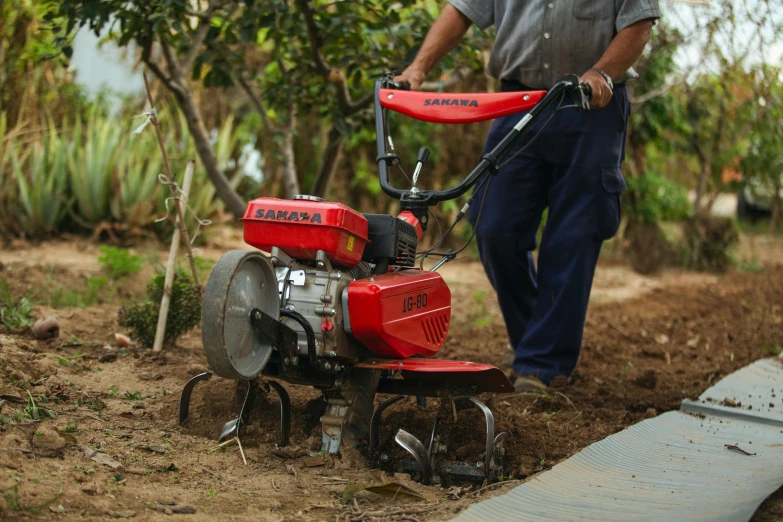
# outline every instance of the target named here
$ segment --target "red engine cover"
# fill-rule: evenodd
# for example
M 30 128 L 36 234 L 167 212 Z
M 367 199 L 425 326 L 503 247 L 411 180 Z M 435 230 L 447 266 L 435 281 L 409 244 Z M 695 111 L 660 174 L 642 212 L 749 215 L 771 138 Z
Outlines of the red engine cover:
M 439 273 L 412 270 L 384 274 L 352 282 L 348 288 L 348 305 L 351 330 L 354 336 L 375 353 L 389 358 L 404 358 L 416 355 L 430 356 L 439 351 L 445 341 L 450 321 L 451 301 L 450 291 Z
M 297 259 L 315 259 L 318 250 L 323 250 L 336 265 L 353 266 L 360 261 L 367 241 L 368 223 L 363 215 L 340 203 L 322 202 L 302 200 L 287 200 L 272 198 L 259 198 L 249 202 L 243 219 L 244 239 L 247 244 L 268 252 L 274 245 L 290 256 Z

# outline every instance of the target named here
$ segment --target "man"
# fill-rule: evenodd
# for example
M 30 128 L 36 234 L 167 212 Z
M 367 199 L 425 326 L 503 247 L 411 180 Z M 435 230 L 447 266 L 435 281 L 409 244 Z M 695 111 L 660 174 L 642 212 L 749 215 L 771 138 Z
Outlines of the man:
M 469 213 L 486 273 L 495 288 L 515 355 L 513 366 L 517 390 L 542 389 L 557 375 L 570 376 L 578 360 L 592 280 L 602 242 L 616 234 L 620 219 L 620 194 L 627 187 L 620 171 L 630 107 L 625 82 L 650 37 L 652 23 L 659 17 L 658 0 L 493 0 L 450 0 L 433 25 L 413 63 L 397 78 L 417 89 L 436 62 L 455 47 L 473 23 L 482 29 L 495 25 L 496 38 L 488 64 L 488 73 L 501 81 L 501 91 L 548 89 L 566 74 L 576 74 L 592 89 L 591 112 L 581 113 L 572 108 L 560 110 L 533 141 L 522 139 L 530 145 L 502 168 L 476 197 Z M 521 118 L 521 114 L 496 119 L 486 140 L 485 153 L 492 149 Z M 549 213 L 540 246 L 537 271 L 531 252 L 536 247 L 536 234 L 544 209 Z M 540 123 L 529 136 L 542 128 Z

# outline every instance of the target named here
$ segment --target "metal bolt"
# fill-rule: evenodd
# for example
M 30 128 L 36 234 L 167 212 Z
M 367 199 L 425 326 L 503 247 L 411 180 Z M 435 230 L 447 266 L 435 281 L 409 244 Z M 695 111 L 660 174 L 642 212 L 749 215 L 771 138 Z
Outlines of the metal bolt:
M 528 95 L 524 95 L 523 97 L 523 101 L 524 100 L 526 101 L 530 99 L 530 96 Z
M 327 361 L 324 365 L 324 367 L 326 370 L 330 370 L 331 368 L 331 364 L 328 362 Z
M 388 463 L 390 461 L 390 457 L 385 453 L 384 453 L 380 455 L 380 461 L 384 463 Z
M 285 309 L 291 311 L 295 311 L 295 306 L 293 304 L 289 304 L 285 306 Z
M 342 368 L 339 364 L 335 364 L 334 368 L 336 372 L 337 371 L 343 370 L 342 369 Z
M 331 357 L 335 357 L 337 355 L 336 351 L 332 350 L 329 352 L 329 356 Z

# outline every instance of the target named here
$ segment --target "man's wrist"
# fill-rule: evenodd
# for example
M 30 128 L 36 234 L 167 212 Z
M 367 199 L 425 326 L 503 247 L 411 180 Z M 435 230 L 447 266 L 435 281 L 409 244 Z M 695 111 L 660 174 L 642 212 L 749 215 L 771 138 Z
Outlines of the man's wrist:
M 611 78 L 602 68 L 596 67 L 589 69 L 598 73 L 602 76 L 606 83 L 613 92 L 613 90 L 614 86 Z

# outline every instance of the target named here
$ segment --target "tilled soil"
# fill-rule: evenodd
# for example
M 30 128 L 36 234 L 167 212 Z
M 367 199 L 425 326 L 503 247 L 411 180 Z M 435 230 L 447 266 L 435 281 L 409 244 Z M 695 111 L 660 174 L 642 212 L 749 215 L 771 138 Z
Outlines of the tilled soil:
M 759 273 L 733 272 L 719 278 L 664 277 L 668 284 L 651 284 L 636 297 L 622 301 L 598 299 L 590 307 L 581 360 L 573 376 L 555 381 L 547 393 L 483 397 L 495 414 L 496 431 L 507 431 L 505 483 L 485 488 L 421 486 L 405 475 L 370 470 L 364 455 L 347 451 L 340 459 L 319 453 L 319 419 L 325 407 L 317 392 L 304 387 L 287 385 L 294 406 L 290 449 L 276 448 L 279 414 L 275 394 L 260 393 L 257 411 L 242 437 L 246 466 L 236 445 L 217 449 L 218 430 L 237 413 L 243 392 L 235 382 L 214 378 L 196 386 L 186 427 L 177 427 L 179 389 L 191 376 L 206 369 L 197 330 L 182 339 L 178 347 L 156 356 L 145 350 L 115 345 L 116 306 L 52 310 L 39 307 L 35 315 L 57 314 L 63 331 L 59 340 L 36 341 L 27 335 L 0 335 L 0 411 L 8 423 L 0 427 L 0 515 L 2 520 L 109 518 L 167 519 L 172 516 L 196 520 L 444 520 L 489 495 L 501 493 L 591 444 L 638 421 L 678 407 L 682 398 L 694 398 L 723 376 L 756 359 L 780 352 L 783 338 L 783 267 L 768 267 Z M 478 264 L 465 268 L 478 283 L 453 272 L 455 317 L 442 357 L 497 364 L 506 348 L 505 330 Z M 477 460 L 482 448 L 483 422 L 477 410 L 460 412 L 459 423 L 444 423 L 439 433 L 450 457 L 460 460 Z M 426 440 L 437 404 L 420 410 L 412 398 L 390 408 L 384 433 L 397 424 Z M 342 503 L 345 487 L 354 484 L 376 484 L 392 481 L 414 488 L 425 500 L 360 493 L 349 503 Z M 31 414 L 34 400 L 39 420 L 23 419 L 25 410 Z M 24 277 L 11 290 L 23 291 Z

